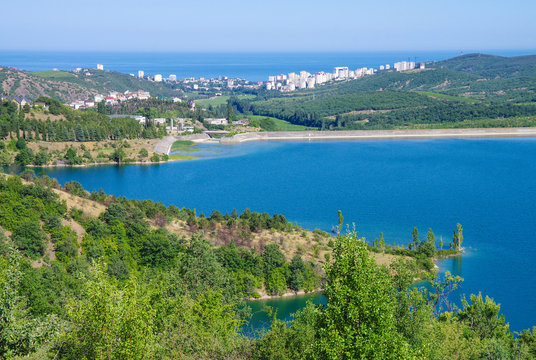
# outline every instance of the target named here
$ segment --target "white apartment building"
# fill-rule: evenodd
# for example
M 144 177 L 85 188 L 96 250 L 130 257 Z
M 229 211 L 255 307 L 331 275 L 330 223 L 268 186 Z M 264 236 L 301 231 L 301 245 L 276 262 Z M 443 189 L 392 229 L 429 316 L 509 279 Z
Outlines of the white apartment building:
M 411 62 L 403 61 L 402 62 L 398 62 L 394 64 L 394 68 L 398 71 L 405 71 L 415 69 L 415 62 Z
M 103 65 L 104 64 L 97 64 L 97 70 L 104 70 Z
M 140 70 L 138 72 L 138 78 L 142 79 L 143 77 L 144 79 L 144 71 Z
M 154 77 L 154 81 L 157 82 L 162 82 L 162 75 L 160 74 L 156 74 Z
M 349 72 L 348 67 L 335 67 L 334 70 L 334 77 L 340 79 L 345 79 L 349 77 Z

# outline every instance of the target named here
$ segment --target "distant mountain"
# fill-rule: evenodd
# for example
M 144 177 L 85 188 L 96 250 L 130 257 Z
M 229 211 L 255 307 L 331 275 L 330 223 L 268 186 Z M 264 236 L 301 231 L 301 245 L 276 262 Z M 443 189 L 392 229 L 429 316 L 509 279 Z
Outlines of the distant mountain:
M 149 91 L 152 95 L 169 97 L 179 95 L 179 92 L 168 87 L 162 83 L 157 83 L 116 72 L 96 70 L 85 70 L 78 72 L 54 71 L 24 72 L 10 68 L 0 66 L 0 92 L 11 95 L 25 97 L 32 100 L 40 96 L 46 96 L 58 99 L 63 102 L 89 98 L 97 94 L 106 94 L 110 91 L 116 91 L 120 92 L 142 90 Z
M 515 57 L 505 57 L 482 54 L 469 54 L 442 61 L 433 63 L 432 62 L 431 67 L 436 68 L 445 68 L 467 73 L 474 74 L 488 78 L 494 78 L 499 77 L 503 78 L 520 77 L 536 77 L 536 55 L 521 56 Z

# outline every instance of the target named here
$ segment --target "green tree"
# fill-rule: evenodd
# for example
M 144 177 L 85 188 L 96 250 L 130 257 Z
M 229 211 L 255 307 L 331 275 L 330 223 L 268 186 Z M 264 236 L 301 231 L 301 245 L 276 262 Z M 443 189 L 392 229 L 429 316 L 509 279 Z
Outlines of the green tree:
M 39 222 L 30 220 L 23 220 L 15 230 L 12 235 L 13 242 L 17 245 L 17 247 L 30 257 L 35 259 L 43 255 L 46 249 L 45 242 L 46 235 L 41 228 Z
M 27 145 L 25 140 L 23 139 L 25 138 L 19 138 L 16 142 L 16 149 L 18 150 L 22 150 L 27 148 Z
M 383 232 L 380 232 L 379 247 L 383 250 L 385 249 L 386 243 L 385 245 L 385 240 L 383 234 Z
M 63 322 L 59 321 L 56 316 L 48 315 L 41 319 L 32 318 L 29 312 L 26 299 L 21 293 L 21 287 L 23 279 L 23 275 L 20 264 L 21 258 L 20 254 L 15 250 L 10 250 L 8 258 L 0 257 L 0 358 L 5 359 L 14 358 L 18 356 L 25 356 L 37 350 L 40 345 L 46 342 L 53 343 L 58 337 L 64 326 Z
M 232 104 L 229 102 L 228 101 L 227 107 L 226 116 L 229 121 L 230 122 L 234 120 L 235 120 L 235 116 Z
M 343 218 L 342 211 L 340 210 L 338 210 L 338 220 L 337 235 L 340 235 L 340 233 L 342 229 L 344 221 L 344 216 Z
M 76 359 L 151 359 L 155 346 L 154 324 L 155 312 L 150 303 L 149 295 L 139 288 L 133 280 L 129 281 L 124 289 L 120 289 L 115 281 L 106 275 L 102 264 L 97 264 L 91 274 L 91 278 L 84 283 L 83 294 L 79 300 L 72 300 L 68 307 L 68 315 L 73 327 L 72 331 L 66 333 L 62 344 L 60 343 L 57 350 L 61 358 Z
M 23 148 L 23 149 L 19 151 L 15 158 L 15 163 L 22 166 L 25 166 L 32 163 L 34 159 L 34 155 L 31 149 L 27 148 Z
M 472 332 L 482 340 L 492 337 L 497 337 L 502 338 L 512 336 L 505 321 L 504 314 L 499 315 L 500 311 L 500 305 L 495 303 L 492 299 L 487 296 L 484 301 L 481 292 L 477 295 L 471 294 L 470 296 L 471 304 L 464 298 L 462 301 L 463 309 L 456 315 L 459 320 L 467 325 Z
M 118 163 L 124 162 L 123 161 L 124 159 L 126 154 L 122 146 L 117 147 L 110 156 L 109 159 Z
M 287 270 L 285 267 L 277 267 L 268 274 L 266 278 L 266 289 L 270 295 L 280 295 L 284 294 L 287 287 L 287 280 L 286 276 Z
M 292 259 L 289 267 L 290 275 L 288 283 L 288 287 L 293 290 L 297 291 L 303 287 L 305 279 L 304 275 L 305 269 L 305 265 L 300 255 L 296 254 Z
M 262 255 L 264 266 L 264 270 L 267 277 L 275 268 L 281 267 L 286 264 L 286 260 L 284 255 L 277 244 L 269 244 L 264 246 Z
M 364 240 L 358 238 L 354 232 L 345 236 L 338 237 L 333 253 L 334 261 L 329 264 L 326 269 L 327 284 L 325 290 L 325 294 L 328 300 L 326 309 L 321 318 L 319 332 L 316 345 L 316 358 L 329 359 L 394 359 L 409 358 L 408 347 L 397 332 L 395 314 L 396 304 L 395 295 L 390 276 L 387 270 L 376 265 L 375 260 L 369 256 Z
M 138 154 L 140 158 L 146 158 L 148 157 L 148 153 L 147 149 L 143 148 L 140 149 Z
M 461 224 L 459 223 L 458 222 L 456 226 L 457 236 L 457 248 L 460 249 L 461 249 L 463 242 L 463 229 Z
M 427 257 L 430 258 L 434 257 L 436 252 L 435 241 L 435 236 L 431 228 L 429 228 L 427 235 L 427 240 L 422 242 L 420 245 L 418 250 L 420 254 L 422 254 Z
M 412 242 L 409 247 L 411 248 L 409 249 L 418 249 L 418 248 L 420 244 L 419 235 L 417 227 L 414 227 L 412 231 Z

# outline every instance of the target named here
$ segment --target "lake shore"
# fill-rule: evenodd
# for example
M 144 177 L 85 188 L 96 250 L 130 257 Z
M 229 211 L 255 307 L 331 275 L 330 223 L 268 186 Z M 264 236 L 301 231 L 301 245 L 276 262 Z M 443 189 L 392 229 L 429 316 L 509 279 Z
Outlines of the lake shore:
M 273 141 L 296 140 L 365 140 L 388 139 L 422 139 L 445 138 L 489 138 L 512 137 L 536 137 L 536 128 L 531 127 L 529 128 L 504 128 L 438 129 L 396 130 L 365 130 L 343 131 L 302 131 L 268 132 L 242 133 L 220 139 L 220 144 L 231 144 L 255 141 Z

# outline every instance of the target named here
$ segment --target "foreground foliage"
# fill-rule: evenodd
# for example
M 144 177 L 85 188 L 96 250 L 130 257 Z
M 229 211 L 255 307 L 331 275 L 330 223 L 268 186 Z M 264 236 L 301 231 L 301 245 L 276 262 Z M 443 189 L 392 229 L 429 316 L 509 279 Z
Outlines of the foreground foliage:
M 58 184 L 44 176 L 26 184 L 16 177 L 0 178 L 0 358 L 113 359 L 485 359 L 527 359 L 535 356 L 535 329 L 524 331 L 515 338 L 496 302 L 479 294 L 463 301 L 461 310 L 445 306 L 446 295 L 458 287 L 461 280 L 448 274 L 433 281 L 428 289 L 413 286 L 415 261 L 402 259 L 388 267 L 378 265 L 368 251 L 379 247 L 369 245 L 354 232 L 333 238 L 333 252 L 325 267 L 325 295 L 328 301 L 326 306 L 308 305 L 296 313 L 292 322 L 283 322 L 274 317 L 271 329 L 251 339 L 241 334 L 241 327 L 249 319 L 249 309 L 244 301 L 262 286 L 275 293 L 317 286 L 320 274 L 314 265 L 297 256 L 288 261 L 277 244 L 265 244 L 260 252 L 230 243 L 216 248 L 200 234 L 179 238 L 164 228 L 167 218 L 182 218 L 193 227 L 227 223 L 251 231 L 262 228 L 292 228 L 281 215 L 269 216 L 248 211 L 224 215 L 214 212 L 209 218 L 196 216 L 193 211 L 151 202 L 112 198 L 100 192 L 89 194 L 77 183 L 67 183 L 63 189 L 83 199 L 96 201 L 105 207 L 98 218 L 66 205 L 53 190 Z M 434 237 L 430 229 L 426 241 L 421 241 L 415 228 L 413 247 L 416 254 L 429 251 Z M 461 246 L 462 230 L 459 225 L 452 246 Z M 80 240 L 73 223 L 79 223 L 85 232 Z

